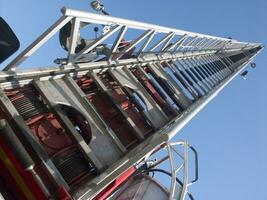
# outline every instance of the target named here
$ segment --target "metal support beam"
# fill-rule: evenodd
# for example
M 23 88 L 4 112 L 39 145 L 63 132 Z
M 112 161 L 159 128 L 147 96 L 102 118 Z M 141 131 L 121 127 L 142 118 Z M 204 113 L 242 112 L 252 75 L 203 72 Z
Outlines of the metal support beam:
M 164 51 L 168 51 L 171 50 L 169 51 L 176 49 L 187 39 L 188 35 L 186 34 L 183 35 L 173 44 L 165 49 L 164 50 Z
M 155 35 L 157 33 L 154 31 L 152 31 L 148 36 L 146 39 L 146 40 L 142 46 L 139 51 L 138 56 L 143 52 L 144 52 L 147 47 Z
M 117 25 L 115 27 L 111 27 L 113 28 L 105 34 L 101 36 L 90 44 L 85 47 L 78 53 L 74 56 L 73 60 L 76 61 L 80 58 L 82 57 L 82 55 L 87 53 L 92 50 L 100 44 L 110 36 L 112 35 L 122 27 L 123 26 Z
M 121 52 L 120 53 L 117 57 L 116 55 L 116 59 L 117 59 L 121 58 L 124 54 L 128 52 L 141 42 L 143 40 L 153 32 L 153 30 L 148 30 L 146 31 L 136 39 L 132 42 L 131 42 L 129 46 L 127 47 Z
M 72 63 L 72 60 L 75 53 L 75 51 L 77 44 L 79 33 L 80 24 L 80 20 L 78 18 L 74 18 L 73 20 L 72 18 L 72 25 L 73 23 L 71 30 L 70 44 L 70 47 L 68 53 L 68 63 Z
M 73 18 L 69 16 L 63 16 L 59 19 L 51 26 L 40 36 L 23 51 L 12 61 L 3 69 L 3 71 L 14 70 L 15 70 L 18 65 L 19 65 L 30 56 L 37 50 L 48 40 L 58 31 L 67 23 Z
M 127 26 L 123 26 L 120 31 L 114 43 L 113 44 L 112 48 L 111 49 L 111 54 L 108 59 L 111 60 L 113 58 L 114 54 L 117 50 L 119 45 L 123 38 L 127 30 Z
M 148 51 L 154 51 L 154 50 L 165 42 L 168 42 L 170 38 L 171 39 L 174 35 L 174 34 L 175 33 L 171 32 L 167 34 L 162 38 L 155 44 L 150 48 L 149 49 Z M 163 49 L 165 48 L 161 48 L 161 50 Z

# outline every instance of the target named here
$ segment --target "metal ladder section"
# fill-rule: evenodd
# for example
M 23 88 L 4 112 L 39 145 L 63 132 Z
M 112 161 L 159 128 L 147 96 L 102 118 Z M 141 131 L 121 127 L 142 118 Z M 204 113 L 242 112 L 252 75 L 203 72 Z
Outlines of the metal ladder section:
M 45 153 L 31 136 L 29 129 L 23 119 L 22 115 L 12 103 L 5 92 L 8 89 L 20 88 L 26 86 L 31 86 L 38 93 L 41 100 L 51 112 L 55 113 L 63 127 L 76 142 L 85 159 L 95 168 L 98 175 L 79 187 L 71 188 L 58 171 L 51 160 L 45 159 L 46 170 L 54 169 L 54 177 L 59 185 L 64 185 L 72 194 L 74 198 L 92 198 L 96 195 L 122 172 L 142 159 L 157 146 L 169 140 L 205 105 L 247 65 L 262 48 L 260 44 L 239 42 L 235 40 L 216 37 L 174 29 L 108 16 L 99 15 L 62 8 L 63 16 L 3 69 L 0 75 L 1 96 L 0 100 L 1 108 L 7 113 L 14 118 L 13 122 L 22 130 L 32 148 L 41 159 Z M 58 31 L 70 21 L 72 25 L 70 42 L 66 63 L 55 67 L 18 71 L 18 66 Z M 79 32 L 82 22 L 92 26 L 100 25 L 107 26 L 109 30 L 85 46 L 79 52 L 75 52 L 76 46 L 80 36 Z M 66 114 L 66 107 L 71 107 L 75 112 L 80 113 L 91 129 L 92 139 L 88 142 L 78 133 L 70 118 Z M 88 55 L 95 53 L 100 46 L 107 46 L 109 54 L 99 54 L 92 60 L 84 62 Z M 130 43 L 126 37 L 131 37 Z M 112 42 L 110 46 L 104 44 Z

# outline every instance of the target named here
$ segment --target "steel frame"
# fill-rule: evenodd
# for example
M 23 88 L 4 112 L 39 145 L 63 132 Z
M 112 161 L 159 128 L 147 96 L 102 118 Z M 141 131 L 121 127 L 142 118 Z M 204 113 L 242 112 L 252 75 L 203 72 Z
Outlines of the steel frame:
M 192 100 L 182 93 L 184 100 L 180 100 L 183 105 L 181 112 L 162 127 L 158 129 L 155 133 L 114 163 L 114 165 L 82 187 L 77 191 L 72 191 L 73 197 L 79 199 L 95 197 L 103 188 L 114 180 L 118 175 L 144 158 L 149 156 L 152 151 L 159 145 L 168 141 L 207 104 L 236 76 L 243 70 L 246 66 L 261 50 L 254 54 L 248 54 L 242 59 L 234 64 L 227 56 L 237 54 L 261 46 L 260 44 L 239 42 L 235 40 L 222 38 L 175 29 L 108 16 L 99 15 L 63 8 L 62 10 L 63 16 L 50 27 L 39 37 L 23 51 L 0 72 L 0 88 L 2 89 L 35 82 L 34 78 L 40 81 L 61 78 L 66 75 L 72 76 L 86 74 L 94 75 L 96 73 L 123 67 L 127 69 L 138 66 L 141 70 L 145 65 L 149 67 L 152 72 L 157 68 L 178 92 L 174 93 L 175 97 L 181 89 L 164 70 L 164 66 L 169 67 L 172 71 L 177 73 L 186 90 L 191 94 Z M 73 25 L 71 33 L 70 46 L 66 59 L 67 63 L 60 66 L 21 71 L 17 70 L 18 66 L 26 59 L 30 56 L 72 19 Z M 75 54 L 76 42 L 79 36 L 79 31 L 81 23 L 110 25 L 111 29 L 83 48 L 79 53 Z M 111 52 L 107 60 L 94 62 L 79 63 L 79 58 L 85 54 L 93 50 L 107 39 L 114 36 L 117 31 L 118 33 L 111 47 Z M 121 52 L 117 52 L 120 43 L 129 29 L 142 30 L 143 32 L 130 42 L 128 46 Z M 187 175 L 187 165 L 184 165 L 184 172 L 185 176 L 182 196 L 184 197 L 187 191 L 188 182 Z M 141 44 L 141 47 L 134 53 L 137 57 L 122 58 L 124 54 Z M 172 189 L 170 193 L 173 196 L 175 189 L 174 183 L 172 181 Z M 174 166 L 171 162 L 172 173 L 175 178 L 175 171 Z M 157 40 L 154 39 L 157 34 L 162 34 L 163 36 Z M 171 157 L 171 147 L 167 146 Z M 91 189 L 90 185 L 94 184 L 97 186 Z M 226 63 L 221 59 L 226 57 Z M 100 88 L 105 92 L 105 86 Z M 182 144 L 187 147 L 187 142 Z M 13 108 L 11 105 L 7 110 Z M 122 147 L 121 151 L 126 151 Z

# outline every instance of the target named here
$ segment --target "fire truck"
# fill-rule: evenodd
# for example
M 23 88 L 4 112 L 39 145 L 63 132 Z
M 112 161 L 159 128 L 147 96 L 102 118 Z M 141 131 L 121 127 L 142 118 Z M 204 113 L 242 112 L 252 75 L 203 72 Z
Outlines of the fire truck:
M 93 1 L 91 5 L 99 14 L 65 8 L 61 10 L 62 16 L 0 71 L 0 199 L 78 199 L 109 200 L 194 199 L 188 188 L 198 180 L 198 153 L 187 141 L 172 142 L 172 138 L 188 122 L 236 76 L 240 73 L 262 48 L 261 44 L 242 42 L 227 38 L 223 38 L 159 26 L 110 16 L 99 1 Z M 65 58 L 54 58 L 55 67 L 37 67 L 33 69 L 18 69 L 19 65 L 55 35 L 59 37 L 58 43 L 66 53 Z M 15 34 L 6 22 L 0 17 L 0 62 L 2 62 L 19 49 L 20 44 Z M 91 38 L 84 38 L 81 33 L 84 29 L 90 32 Z

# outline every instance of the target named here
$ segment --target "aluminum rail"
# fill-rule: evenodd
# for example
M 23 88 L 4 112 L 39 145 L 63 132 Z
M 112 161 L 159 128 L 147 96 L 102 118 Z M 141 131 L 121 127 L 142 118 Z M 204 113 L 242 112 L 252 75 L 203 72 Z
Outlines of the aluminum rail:
M 182 30 L 178 29 L 168 28 L 169 27 L 160 26 L 148 23 L 139 22 L 137 21 L 124 19 L 105 15 L 100 15 L 86 12 L 77 10 L 70 9 L 63 7 L 61 11 L 65 16 L 76 17 L 81 17 L 84 22 L 88 22 L 101 24 L 106 25 L 115 24 L 120 25 L 124 25 L 130 28 L 133 28 L 143 30 L 152 29 L 158 32 L 164 33 L 168 33 L 172 32 L 178 35 L 182 35 L 186 34 L 189 36 L 193 37 L 197 36 L 199 38 L 205 38 L 221 40 L 227 41 L 231 41 L 238 42 L 235 40 L 225 38 L 202 34 Z M 237 43 L 244 44 L 248 44 L 244 42 L 239 42 Z
M 163 52 L 162 54 L 158 55 L 152 53 L 148 53 L 142 57 L 136 58 L 132 58 L 121 60 L 114 60 L 104 61 L 85 63 L 76 64 L 76 67 L 71 65 L 48 67 L 38 68 L 22 70 L 10 71 L 0 71 L 0 86 L 3 88 L 9 87 L 12 85 L 14 86 L 21 83 L 25 84 L 29 83 L 32 79 L 37 77 L 40 78 L 48 78 L 52 76 L 58 75 L 58 76 L 66 74 L 74 74 L 72 73 L 85 74 L 89 70 L 93 70 L 97 69 L 102 70 L 106 68 L 113 68 L 119 66 L 139 64 L 141 63 L 144 65 L 151 62 L 159 62 L 168 61 L 192 57 L 197 58 L 197 56 L 206 55 L 211 55 L 217 52 L 214 50 L 203 50 L 201 51 L 177 52 L 171 53 L 167 53 Z
M 165 52 L 168 44 L 174 44 L 177 52 L 182 51 L 178 49 L 180 38 L 176 41 L 173 40 L 175 36 L 183 37 L 187 38 L 184 41 L 191 38 L 191 42 L 187 44 L 189 48 L 193 49 L 195 48 L 200 51 L 203 50 L 237 50 L 250 48 L 261 44 L 243 42 L 239 42 L 235 40 L 212 36 L 176 29 L 169 28 L 161 26 L 114 17 L 101 15 L 75 10 L 64 8 L 62 8 L 63 15 L 39 37 L 23 51 L 2 70 L 4 71 L 15 70 L 19 65 L 43 45 L 65 25 L 71 21 L 73 21 L 74 25 L 71 32 L 70 48 L 68 51 L 68 59 L 67 57 L 68 64 L 76 64 L 82 55 L 87 53 L 95 48 L 108 38 L 114 35 L 118 30 L 122 33 L 118 37 L 114 45 L 116 47 L 122 39 L 122 37 L 126 32 L 130 28 L 138 30 L 143 30 L 154 34 L 147 34 L 140 38 L 133 40 L 126 52 L 135 47 L 143 40 L 146 40 L 145 48 L 150 43 L 154 36 L 159 33 L 167 34 L 167 37 L 164 35 L 154 47 L 162 45 L 159 54 Z M 79 30 L 81 23 L 86 23 L 90 24 L 94 23 L 102 25 L 109 25 L 115 27 L 95 40 L 92 44 L 89 44 L 85 47 L 75 56 L 74 51 L 78 37 L 80 37 Z M 195 39 L 205 39 L 201 46 L 197 46 L 198 42 L 196 44 Z M 142 47 L 142 52 L 138 57 L 142 56 L 152 51 L 146 51 Z M 115 58 L 111 55 L 109 60 L 117 61 L 119 58 Z M 162 38 L 166 38 L 166 43 L 162 42 Z M 218 46 L 214 44 L 222 44 Z M 115 48 L 111 49 L 114 51 Z M 120 58 L 122 54 L 118 57 Z
M 67 73 L 80 72 L 88 70 L 101 69 L 109 68 L 118 66 L 138 64 L 142 63 L 145 64 L 152 62 L 159 61 L 165 61 L 174 60 L 179 58 L 183 58 L 196 56 L 214 54 L 217 50 L 201 50 L 203 51 L 198 51 L 185 53 L 183 52 L 165 53 L 161 55 L 157 55 L 152 53 L 146 54 L 139 58 L 131 58 L 122 60 L 114 61 L 116 60 L 105 61 L 93 62 L 76 64 L 77 68 L 71 65 L 58 66 L 50 67 L 37 68 L 22 70 L 10 71 L 0 71 L 0 84 L 4 82 L 8 83 L 10 81 L 15 78 L 17 82 L 28 79 L 29 82 L 32 77 L 42 77 L 54 75 L 62 75 Z M 23 82 L 26 83 L 28 82 Z

